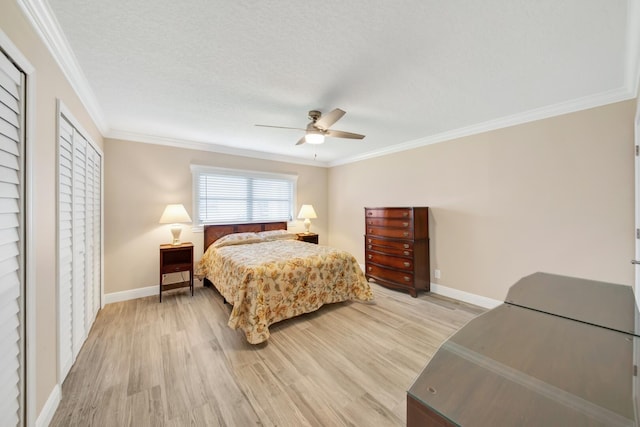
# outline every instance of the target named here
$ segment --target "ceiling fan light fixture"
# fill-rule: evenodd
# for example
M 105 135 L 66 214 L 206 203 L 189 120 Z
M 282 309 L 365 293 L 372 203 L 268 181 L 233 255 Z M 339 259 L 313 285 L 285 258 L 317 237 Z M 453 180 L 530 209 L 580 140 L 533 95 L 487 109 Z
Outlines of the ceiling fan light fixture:
M 310 144 L 320 144 L 324 143 L 325 138 L 323 134 L 318 132 L 308 132 L 305 137 L 305 141 Z

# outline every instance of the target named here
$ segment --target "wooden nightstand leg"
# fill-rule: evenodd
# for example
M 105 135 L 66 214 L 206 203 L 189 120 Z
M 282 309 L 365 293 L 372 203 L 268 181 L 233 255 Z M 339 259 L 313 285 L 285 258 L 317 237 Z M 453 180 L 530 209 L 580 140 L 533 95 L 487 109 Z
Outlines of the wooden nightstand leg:
M 159 288 L 159 298 L 160 304 L 162 301 L 162 273 L 160 273 Z

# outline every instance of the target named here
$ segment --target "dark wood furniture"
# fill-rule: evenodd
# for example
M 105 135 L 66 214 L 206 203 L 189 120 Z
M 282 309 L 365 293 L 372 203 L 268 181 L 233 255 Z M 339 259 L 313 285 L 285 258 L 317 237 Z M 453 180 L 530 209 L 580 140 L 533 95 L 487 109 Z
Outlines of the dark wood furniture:
M 192 297 L 194 289 L 193 278 L 193 244 L 189 242 L 177 245 L 167 244 L 160 245 L 160 267 L 159 294 L 160 302 L 162 302 L 162 292 L 165 291 L 185 287 L 190 287 Z M 188 272 L 189 276 L 189 280 L 183 280 L 179 282 L 164 284 L 164 275 L 171 273 L 177 273 Z
M 380 207 L 378 208 L 365 208 L 365 273 L 366 277 L 388 287 L 409 292 L 411 296 L 416 297 L 418 290 L 430 291 L 430 285 L 428 211 L 428 207 Z
M 204 252 L 214 242 L 223 236 L 234 233 L 247 232 L 255 232 L 275 230 L 287 230 L 287 222 L 269 222 L 265 223 L 246 223 L 234 224 L 212 225 L 204 225 Z M 205 277 L 203 279 L 203 285 L 207 287 L 213 287 L 212 282 Z
M 319 235 L 315 233 L 297 233 L 297 240 L 298 240 L 310 243 L 318 244 L 319 240 Z
M 537 273 L 519 280 L 510 290 L 505 303 L 471 321 L 443 344 L 409 390 L 407 397 L 407 426 L 447 426 L 558 425 L 585 426 L 640 425 L 640 381 L 637 370 L 640 360 L 640 318 L 631 287 L 543 273 Z

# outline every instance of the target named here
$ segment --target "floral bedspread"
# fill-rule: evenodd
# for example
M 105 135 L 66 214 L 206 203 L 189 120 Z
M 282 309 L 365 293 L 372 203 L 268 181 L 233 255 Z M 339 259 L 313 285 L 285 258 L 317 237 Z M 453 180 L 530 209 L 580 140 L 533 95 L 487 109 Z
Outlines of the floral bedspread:
M 267 340 L 270 336 L 268 328 L 273 323 L 316 310 L 324 304 L 352 300 L 368 301 L 373 299 L 373 293 L 355 258 L 347 252 L 330 247 L 311 244 L 295 240 L 277 240 L 217 247 L 210 246 L 196 267 L 196 275 L 200 277 L 206 276 L 233 307 L 228 323 L 231 328 L 244 330 L 248 343 L 257 344 Z

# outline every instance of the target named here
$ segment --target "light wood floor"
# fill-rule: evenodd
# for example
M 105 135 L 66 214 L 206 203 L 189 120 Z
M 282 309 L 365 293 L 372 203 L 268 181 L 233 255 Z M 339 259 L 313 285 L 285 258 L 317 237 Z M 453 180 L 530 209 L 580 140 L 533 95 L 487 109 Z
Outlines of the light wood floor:
M 467 322 L 485 310 L 436 295 L 422 294 L 417 298 L 372 284 L 376 299 L 374 303 L 347 302 L 325 306 L 316 312 L 272 325 L 269 342 L 255 346 L 247 343 L 243 333 L 231 330 L 226 324 L 230 309 L 215 290 L 196 286 L 195 297 L 190 297 L 187 289 L 165 293 L 161 305 L 156 296 L 107 305 L 99 314 L 86 342 L 62 387 L 62 399 L 51 426 L 250 426 L 401 426 L 405 425 L 406 391 L 442 342 Z

